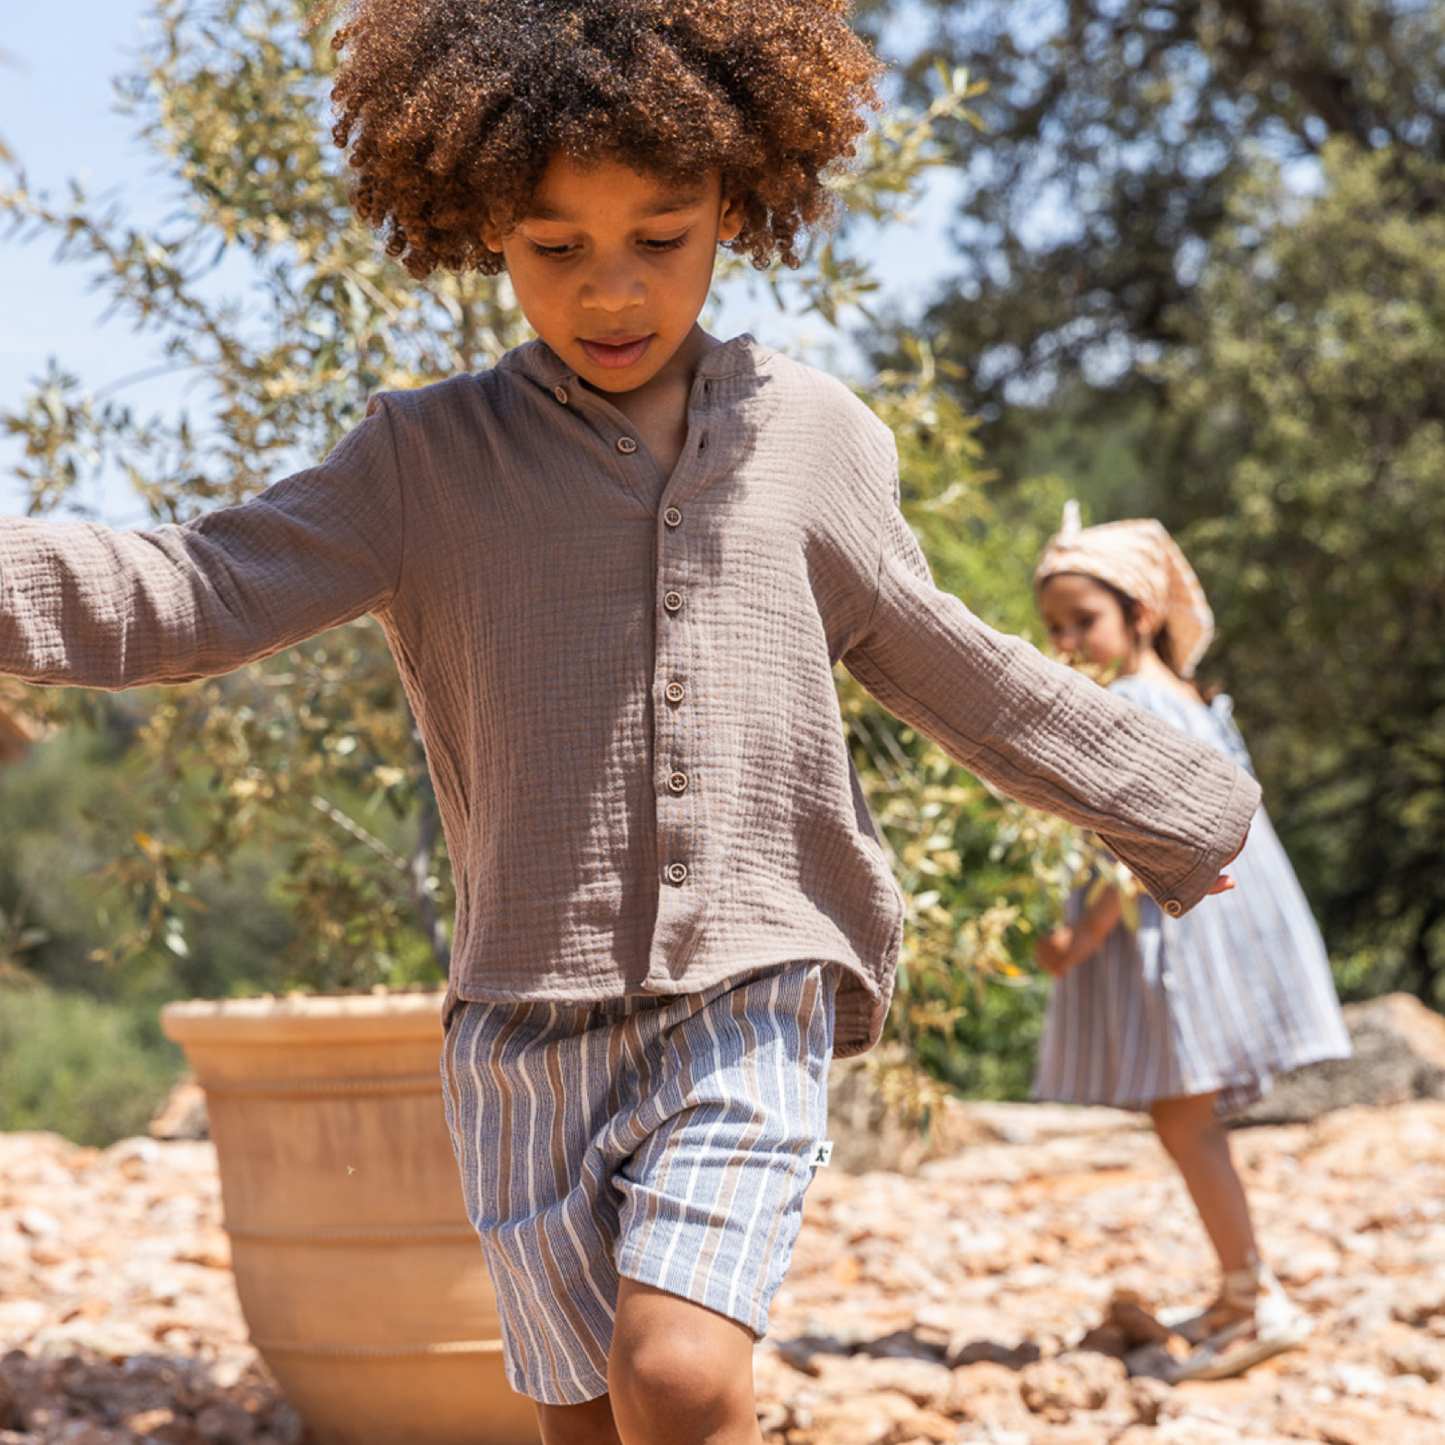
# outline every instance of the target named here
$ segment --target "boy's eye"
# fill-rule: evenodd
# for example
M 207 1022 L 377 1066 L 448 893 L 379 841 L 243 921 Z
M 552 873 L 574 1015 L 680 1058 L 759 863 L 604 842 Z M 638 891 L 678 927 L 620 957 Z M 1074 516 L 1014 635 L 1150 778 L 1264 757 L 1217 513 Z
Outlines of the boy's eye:
M 552 259 L 564 259 L 573 253 L 576 248 L 568 244 L 561 244 L 547 245 L 534 241 L 528 241 L 534 252 L 540 256 Z
M 653 252 L 664 252 L 677 249 L 684 245 L 688 237 L 688 232 L 685 231 L 676 236 L 667 238 L 645 238 L 640 241 L 641 246 L 646 250 Z

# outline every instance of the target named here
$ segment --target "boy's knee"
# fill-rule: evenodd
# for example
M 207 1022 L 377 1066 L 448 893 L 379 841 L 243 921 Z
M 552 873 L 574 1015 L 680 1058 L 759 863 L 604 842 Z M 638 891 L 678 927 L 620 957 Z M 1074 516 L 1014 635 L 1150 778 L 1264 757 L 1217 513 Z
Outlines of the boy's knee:
M 720 1370 L 718 1355 L 697 1337 L 652 1335 L 628 1342 L 622 1350 L 615 1347 L 609 1369 L 609 1386 L 614 1400 L 626 1399 L 626 1408 L 651 1417 L 661 1411 L 701 1422 L 716 1414 L 726 1415 L 732 1398 L 738 1393 L 737 1385 L 726 1370 Z
M 606 1377 L 617 1419 L 650 1441 L 686 1441 L 734 1431 L 743 1420 L 753 1420 L 753 1336 L 740 1325 L 700 1307 L 654 1294 L 636 1314 L 620 1312 Z

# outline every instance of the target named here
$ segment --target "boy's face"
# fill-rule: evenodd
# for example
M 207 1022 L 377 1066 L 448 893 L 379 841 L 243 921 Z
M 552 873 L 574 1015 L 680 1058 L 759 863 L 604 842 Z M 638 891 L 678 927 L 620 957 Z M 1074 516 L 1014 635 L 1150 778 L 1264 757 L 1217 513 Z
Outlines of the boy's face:
M 691 370 L 697 358 L 696 321 L 709 292 L 717 246 L 736 237 L 742 225 L 742 208 L 722 195 L 720 176 L 714 172 L 685 183 L 663 181 L 616 162 L 604 162 L 585 170 L 560 155 L 550 162 L 523 218 L 505 234 L 491 226 L 483 234 L 487 246 L 502 253 L 522 312 L 538 334 L 588 384 L 607 393 L 626 393 Z

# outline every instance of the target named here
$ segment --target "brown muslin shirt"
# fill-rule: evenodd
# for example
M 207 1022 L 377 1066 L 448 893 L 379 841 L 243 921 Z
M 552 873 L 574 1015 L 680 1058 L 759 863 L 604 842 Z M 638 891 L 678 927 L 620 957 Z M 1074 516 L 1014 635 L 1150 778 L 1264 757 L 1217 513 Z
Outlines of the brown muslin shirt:
M 0 521 L 0 670 L 32 681 L 115 688 L 217 675 L 369 611 L 384 627 L 425 740 L 457 885 L 451 988 L 460 998 L 590 1000 L 632 992 L 691 992 L 757 968 L 806 958 L 843 965 L 836 1035 L 840 1055 L 866 1049 L 882 1027 L 900 942 L 902 906 L 851 767 L 831 672 L 839 661 L 885 705 L 1003 792 L 1097 832 L 1170 913 L 1195 905 L 1243 837 L 1259 798 L 1255 782 L 1220 755 L 976 619 L 958 599 L 938 591 L 897 505 L 897 458 L 891 435 L 841 383 L 741 337 L 706 354 L 690 391 L 686 450 L 668 478 L 622 416 L 538 341 L 513 350 L 491 370 L 373 399 L 365 418 L 320 465 L 283 480 L 249 503 L 146 533 L 16 519 Z

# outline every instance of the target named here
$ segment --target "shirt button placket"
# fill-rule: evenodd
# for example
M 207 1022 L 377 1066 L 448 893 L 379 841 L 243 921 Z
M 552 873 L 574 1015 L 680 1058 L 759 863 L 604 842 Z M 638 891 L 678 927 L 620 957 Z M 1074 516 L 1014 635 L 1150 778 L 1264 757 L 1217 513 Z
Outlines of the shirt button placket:
M 681 751 L 682 720 L 678 713 L 686 695 L 686 687 L 676 678 L 683 635 L 676 630 L 684 600 L 682 591 L 673 585 L 663 592 L 661 600 L 666 619 L 660 633 L 656 667 L 662 675 L 675 674 L 663 689 L 663 696 L 669 707 L 658 715 L 655 754 L 659 759 L 672 755 L 675 759 Z M 684 827 L 690 782 L 687 772 L 674 761 L 663 779 L 664 812 L 658 829 L 663 840 L 664 857 L 673 854 L 663 866 L 663 880 L 674 889 L 682 888 L 692 875 L 688 862 L 677 856 L 679 843 L 686 835 Z M 664 530 L 660 538 L 659 569 L 664 575 L 676 562 L 681 543 L 673 539 L 683 522 L 683 513 L 676 505 L 669 505 L 660 513 Z

